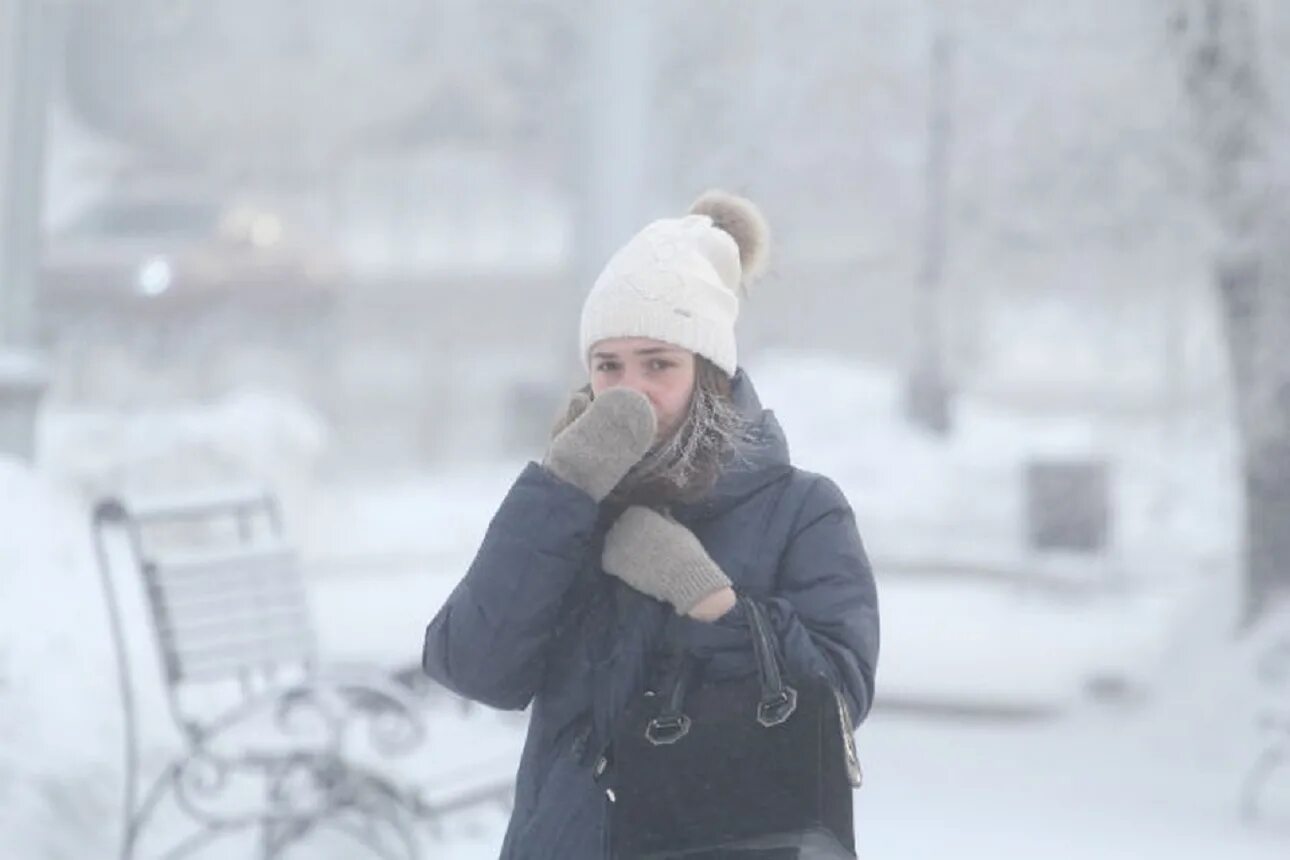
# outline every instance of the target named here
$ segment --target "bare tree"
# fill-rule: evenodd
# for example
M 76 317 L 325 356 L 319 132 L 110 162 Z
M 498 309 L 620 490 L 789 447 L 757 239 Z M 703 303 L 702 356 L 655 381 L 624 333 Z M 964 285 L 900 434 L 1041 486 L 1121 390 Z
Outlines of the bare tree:
M 1290 594 L 1290 352 L 1283 343 L 1290 332 L 1290 254 L 1287 250 L 1287 230 L 1290 226 L 1286 205 L 1274 192 L 1273 134 L 1266 82 L 1259 63 L 1257 8 L 1250 0 L 1174 0 L 1171 25 L 1181 58 L 1185 91 L 1192 106 L 1207 180 L 1207 199 L 1222 236 L 1213 276 L 1222 306 L 1243 449 L 1246 516 L 1245 555 L 1247 585 L 1246 621 L 1254 620 L 1274 600 Z

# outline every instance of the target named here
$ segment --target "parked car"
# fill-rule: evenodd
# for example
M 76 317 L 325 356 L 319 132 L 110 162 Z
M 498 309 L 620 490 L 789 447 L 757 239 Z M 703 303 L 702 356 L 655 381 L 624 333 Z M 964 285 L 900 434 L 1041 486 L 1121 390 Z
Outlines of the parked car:
M 37 299 L 40 338 L 51 356 L 54 391 L 68 403 L 166 402 L 181 397 L 218 397 L 244 384 L 279 386 L 307 400 L 329 371 L 324 358 L 335 353 L 336 318 L 347 276 L 337 251 L 284 214 L 283 209 L 206 189 L 137 181 L 122 185 L 47 238 Z
M 204 193 L 135 188 L 111 194 L 86 210 L 67 227 L 47 237 L 41 270 L 43 297 L 53 304 L 115 304 L 144 302 L 163 305 L 196 303 L 231 296 L 266 299 L 295 294 L 333 291 L 344 277 L 340 257 L 320 240 L 291 225 L 279 211 L 262 204 Z

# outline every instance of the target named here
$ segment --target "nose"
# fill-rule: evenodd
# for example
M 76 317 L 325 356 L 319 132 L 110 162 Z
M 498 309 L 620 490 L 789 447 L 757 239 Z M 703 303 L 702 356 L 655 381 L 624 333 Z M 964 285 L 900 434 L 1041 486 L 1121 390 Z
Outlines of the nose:
M 630 388 L 645 396 L 657 408 L 657 404 L 654 390 L 648 378 L 644 372 L 636 369 L 628 368 L 623 373 L 617 383 L 621 387 Z

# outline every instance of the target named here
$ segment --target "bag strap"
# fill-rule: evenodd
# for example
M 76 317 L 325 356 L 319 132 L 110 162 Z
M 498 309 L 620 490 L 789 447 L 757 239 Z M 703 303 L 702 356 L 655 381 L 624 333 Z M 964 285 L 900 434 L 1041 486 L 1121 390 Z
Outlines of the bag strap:
M 739 596 L 750 624 L 761 684 L 761 697 L 757 714 L 758 722 L 765 727 L 777 725 L 787 720 L 796 709 L 797 693 L 795 689 L 784 682 L 772 636 L 769 622 L 760 604 L 746 597 Z
M 759 677 L 760 695 L 756 716 L 758 723 L 765 727 L 781 724 L 794 713 L 797 703 L 797 691 L 783 681 L 783 673 L 773 641 L 769 623 L 761 606 L 753 600 L 740 594 L 738 600 L 748 623 Z M 691 720 L 684 712 L 684 702 L 697 675 L 696 661 L 673 638 L 674 652 L 677 656 L 677 667 L 673 684 L 663 709 L 646 726 L 645 737 L 652 745 L 663 745 L 677 742 L 689 732 Z

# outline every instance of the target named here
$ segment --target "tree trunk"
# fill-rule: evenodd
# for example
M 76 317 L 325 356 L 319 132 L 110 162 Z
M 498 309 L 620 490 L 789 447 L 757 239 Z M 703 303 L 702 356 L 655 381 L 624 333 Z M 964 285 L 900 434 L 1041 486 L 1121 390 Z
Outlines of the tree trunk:
M 1277 439 L 1245 453 L 1245 472 L 1247 541 L 1246 556 L 1248 586 L 1245 617 L 1247 622 L 1255 620 L 1267 606 L 1290 599 L 1290 440 Z
M 1221 297 L 1243 450 L 1245 514 L 1246 623 L 1253 621 L 1271 604 L 1290 597 L 1290 356 L 1281 348 L 1280 339 L 1290 332 L 1290 320 L 1286 319 L 1286 283 L 1279 275 L 1275 254 L 1265 252 L 1263 260 L 1253 256 L 1219 265 L 1215 280 Z
M 1290 335 L 1290 254 L 1285 250 L 1290 223 L 1274 189 L 1274 168 L 1268 153 L 1275 149 L 1275 125 L 1268 122 L 1268 100 L 1258 54 L 1256 10 L 1248 0 L 1176 0 L 1172 26 L 1181 48 L 1184 86 L 1191 102 L 1208 175 L 1208 202 L 1222 232 L 1225 251 L 1215 271 L 1215 287 L 1221 300 L 1242 449 L 1245 499 L 1244 561 L 1246 578 L 1245 622 L 1253 622 L 1273 603 L 1290 595 L 1290 352 L 1283 341 Z

